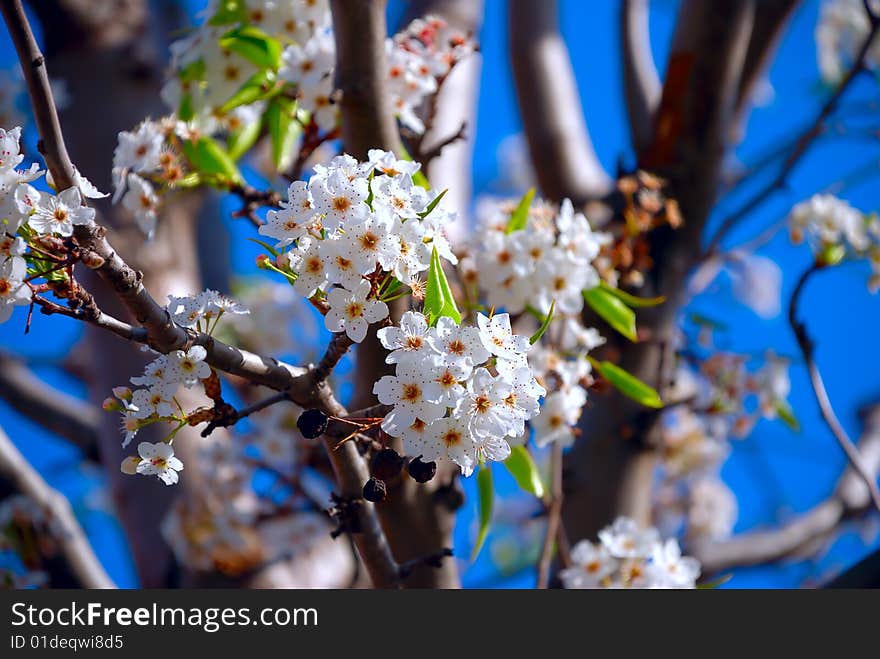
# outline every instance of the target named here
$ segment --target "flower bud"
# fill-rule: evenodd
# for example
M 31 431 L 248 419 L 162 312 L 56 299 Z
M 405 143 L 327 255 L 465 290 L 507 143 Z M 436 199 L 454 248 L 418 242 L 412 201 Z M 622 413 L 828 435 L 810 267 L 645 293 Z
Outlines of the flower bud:
M 80 258 L 81 262 L 87 267 L 91 269 L 97 269 L 104 265 L 105 259 L 92 250 L 86 250 L 81 253 Z
M 113 412 L 122 411 L 123 408 L 118 399 L 111 397 L 106 397 L 102 403 L 102 408 L 104 411 Z
M 112 389 L 113 394 L 119 399 L 128 402 L 132 400 L 133 395 L 132 391 L 129 387 L 125 386 L 119 386 Z
M 265 254 L 261 254 L 256 257 L 256 264 L 257 268 L 262 269 L 267 269 L 270 261 L 269 256 Z
M 141 460 L 138 456 L 127 456 L 122 462 L 120 466 L 121 472 L 128 475 L 133 475 L 137 473 L 137 467 Z

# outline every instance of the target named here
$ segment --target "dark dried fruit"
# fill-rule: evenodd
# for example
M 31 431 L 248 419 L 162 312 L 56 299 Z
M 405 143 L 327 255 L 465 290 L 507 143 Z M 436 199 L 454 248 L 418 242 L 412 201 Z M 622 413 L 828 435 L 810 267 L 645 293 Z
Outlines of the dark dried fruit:
M 297 426 L 302 435 L 308 439 L 314 439 L 319 437 L 326 431 L 328 423 L 328 416 L 321 411 L 317 409 L 304 410 L 297 420 Z
M 384 481 L 376 478 L 370 478 L 364 486 L 363 491 L 363 498 L 374 503 L 378 503 L 384 501 L 386 497 L 386 486 Z
M 399 474 L 403 467 L 404 459 L 395 451 L 389 448 L 385 448 L 376 453 L 373 458 L 371 464 L 372 475 L 381 480 L 390 480 Z
M 408 472 L 413 479 L 420 483 L 425 483 L 429 481 L 435 476 L 437 468 L 436 462 L 432 461 L 428 462 L 423 462 L 420 457 L 416 457 L 408 464 Z

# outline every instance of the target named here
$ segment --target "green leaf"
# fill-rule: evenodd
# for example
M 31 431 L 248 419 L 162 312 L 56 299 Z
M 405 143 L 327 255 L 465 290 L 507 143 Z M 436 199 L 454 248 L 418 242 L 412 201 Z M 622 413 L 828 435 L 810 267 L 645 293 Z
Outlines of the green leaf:
M 583 292 L 583 296 L 588 305 L 615 330 L 633 342 L 637 341 L 636 325 L 634 312 L 621 300 L 600 287 L 596 287 Z
M 692 312 L 689 315 L 689 320 L 695 324 L 707 327 L 711 329 L 722 331 L 727 329 L 727 325 L 722 322 L 705 315 L 698 312 Z
M 514 446 L 511 450 L 511 454 L 509 458 L 503 462 L 505 466 L 522 489 L 532 494 L 538 498 L 543 498 L 544 494 L 544 486 L 537 466 L 528 450 L 523 446 Z
M 263 98 L 272 91 L 274 82 L 274 74 L 268 71 L 259 71 L 246 80 L 238 90 L 221 106 L 220 111 L 226 113 L 239 106 L 252 103 Z
M 295 120 L 296 112 L 296 102 L 285 98 L 277 97 L 271 102 L 265 114 L 267 126 L 271 140 L 272 160 L 277 170 L 282 170 L 286 164 L 292 158 L 294 146 L 300 130 L 300 124 Z
M 426 218 L 436 207 L 448 191 L 448 189 L 445 189 L 437 195 L 429 204 L 424 211 L 417 215 L 422 219 Z
M 608 361 L 598 363 L 600 374 L 611 384 L 622 393 L 633 400 L 647 407 L 658 409 L 665 406 L 656 390 L 625 370 Z
M 262 125 L 261 120 L 256 120 L 244 126 L 230 134 L 227 141 L 227 152 L 232 159 L 236 161 L 242 157 L 255 143 L 259 137 Z
M 182 141 L 182 150 L 194 168 L 201 174 L 215 175 L 220 179 L 220 183 L 239 183 L 243 180 L 235 163 L 223 147 L 210 137 L 201 137 L 195 142 L 186 140 Z
M 794 413 L 793 409 L 787 401 L 778 401 L 775 408 L 777 414 L 780 420 L 794 432 L 800 432 L 800 425 L 798 420 Z
M 666 301 L 665 296 L 660 296 L 649 298 L 644 298 L 632 295 L 626 292 L 611 286 L 603 281 L 600 284 L 600 288 L 609 293 L 623 302 L 628 306 L 632 308 L 641 308 L 658 306 Z
M 189 64 L 178 72 L 178 78 L 183 82 L 202 81 L 205 76 L 205 64 L 203 59 L 199 58 Z
M 479 496 L 479 522 L 480 524 L 477 539 L 471 554 L 471 561 L 475 560 L 480 552 L 488 534 L 490 524 L 493 510 L 494 496 L 494 490 L 492 474 L 490 469 L 486 466 L 482 466 L 477 473 L 477 480 Z
M 261 30 L 253 26 L 247 25 L 230 30 L 221 37 L 219 43 L 222 48 L 240 55 L 260 68 L 276 70 L 280 63 L 282 48 L 280 42 Z
M 461 324 L 461 316 L 454 299 L 438 253 L 435 245 L 433 249 L 427 279 L 424 307 L 424 313 L 428 316 L 430 324 L 434 326 L 440 317 L 447 316 L 453 319 L 457 324 Z
M 220 0 L 216 14 L 208 21 L 208 25 L 217 26 L 243 22 L 247 17 L 247 8 L 245 0 Z
M 420 169 L 413 174 L 412 178 L 414 183 L 420 187 L 426 190 L 432 189 L 430 183 L 424 173 Z
M 718 588 L 732 579 L 733 575 L 732 573 L 721 576 L 712 581 L 703 583 L 696 585 L 696 589 L 701 590 L 709 590 Z
M 268 251 L 274 257 L 278 257 L 279 253 L 276 249 L 267 243 L 258 239 L 253 238 L 248 236 L 247 240 L 259 245 Z
M 551 306 L 546 316 L 543 320 L 539 328 L 530 338 L 530 344 L 533 345 L 539 341 L 548 328 L 553 318 L 555 307 L 555 299 L 551 302 Z
M 529 209 L 535 195 L 535 188 L 530 188 L 522 198 L 516 208 L 511 215 L 506 231 L 507 234 L 517 231 L 525 229 L 527 225 Z
M 181 121 L 188 122 L 194 118 L 194 110 L 192 106 L 192 96 L 189 92 L 182 95 L 177 112 L 178 117 Z

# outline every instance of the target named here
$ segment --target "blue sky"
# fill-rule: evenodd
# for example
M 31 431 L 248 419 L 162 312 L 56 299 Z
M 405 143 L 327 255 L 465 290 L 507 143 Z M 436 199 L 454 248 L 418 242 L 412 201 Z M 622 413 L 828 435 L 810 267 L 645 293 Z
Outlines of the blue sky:
M 827 497 L 846 462 L 835 440 L 822 424 L 802 365 L 793 365 L 791 401 L 804 428 L 796 434 L 778 423 L 760 423 L 751 437 L 736 443 L 722 475 L 739 497 L 738 531 L 779 522 Z M 848 265 L 814 279 L 802 301 L 803 314 L 817 343 L 816 356 L 841 420 L 854 437 L 860 430 L 856 414 L 860 406 L 880 399 L 880 377 L 876 347 L 880 299 L 866 292 L 867 267 Z M 616 2 L 561 1 L 563 32 L 568 41 L 586 115 L 599 159 L 612 172 L 620 155 L 632 161 L 620 82 Z M 810 121 L 827 93 L 819 84 L 813 35 L 820 2 L 810 0 L 796 13 L 768 76 L 774 92 L 768 103 L 752 112 L 745 139 L 735 153 L 744 163 Z M 136 585 L 123 537 L 103 504 L 102 475 L 83 471 L 74 450 L 0 404 L 3 427 L 52 484 L 68 494 L 107 568 L 120 585 Z M 504 138 L 521 131 L 506 48 L 505 1 L 487 0 L 485 26 L 480 36 L 483 67 L 473 175 L 476 191 L 486 191 L 499 174 L 497 147 Z M 790 206 L 864 163 L 878 160 L 877 142 L 841 139 L 820 141 L 794 172 L 787 191 L 752 215 L 731 237 L 731 245 L 753 236 L 785 215 Z M 691 304 L 693 309 L 724 322 L 730 328 L 724 342 L 730 350 L 761 353 L 770 348 L 782 354 L 796 354 L 796 345 L 783 317 L 763 320 L 736 301 L 723 280 Z M 50 365 L 54 357 L 64 356 L 80 332 L 72 320 L 37 317 L 31 334 L 23 336 L 24 314 L 20 310 L 9 323 L 0 326 L 0 347 L 35 358 L 38 374 L 67 391 L 84 395 L 83 387 Z M 855 561 L 877 544 L 877 538 L 848 530 L 820 560 L 736 571 L 728 587 L 795 587 Z M 783 301 L 797 278 L 810 261 L 809 249 L 792 247 L 782 232 L 760 251 L 779 263 L 783 271 Z M 653 0 L 653 48 L 662 72 L 677 5 L 675 0 Z M 535 576 L 526 572 L 509 579 L 498 579 L 486 553 L 465 575 L 468 585 L 530 586 Z M 839 194 L 866 211 L 877 209 L 880 201 L 875 178 L 844 187 Z M 239 270 L 250 270 L 255 248 L 242 240 L 249 230 L 239 222 L 233 228 L 233 262 Z M 472 531 L 472 509 L 468 503 L 458 526 L 457 541 L 468 546 Z M 856 85 L 848 99 L 877 97 L 875 84 L 867 79 Z M 15 61 L 7 39 L 0 40 L 0 68 L 9 68 Z

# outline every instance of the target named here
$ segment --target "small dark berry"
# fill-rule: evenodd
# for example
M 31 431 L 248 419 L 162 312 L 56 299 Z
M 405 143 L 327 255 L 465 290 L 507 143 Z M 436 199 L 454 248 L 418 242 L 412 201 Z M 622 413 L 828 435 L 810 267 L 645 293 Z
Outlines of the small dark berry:
M 384 481 L 376 478 L 370 478 L 364 486 L 363 491 L 363 498 L 369 501 L 376 503 L 384 501 L 386 497 L 386 486 Z
M 308 439 L 314 439 L 319 437 L 326 431 L 328 423 L 328 416 L 318 409 L 310 409 L 302 412 L 297 421 L 297 426 L 302 435 Z
M 449 484 L 439 487 L 434 494 L 434 501 L 439 504 L 445 506 L 450 512 L 454 512 L 461 508 L 465 502 L 465 497 L 462 486 L 455 480 Z
M 432 461 L 428 462 L 423 462 L 419 456 L 410 461 L 408 468 L 408 472 L 413 479 L 420 483 L 425 483 L 429 481 L 435 476 L 437 467 L 436 462 Z
M 395 451 L 389 448 L 385 448 L 376 453 L 373 458 L 371 464 L 372 473 L 377 478 L 384 480 L 390 480 L 399 474 L 403 467 L 404 459 Z

